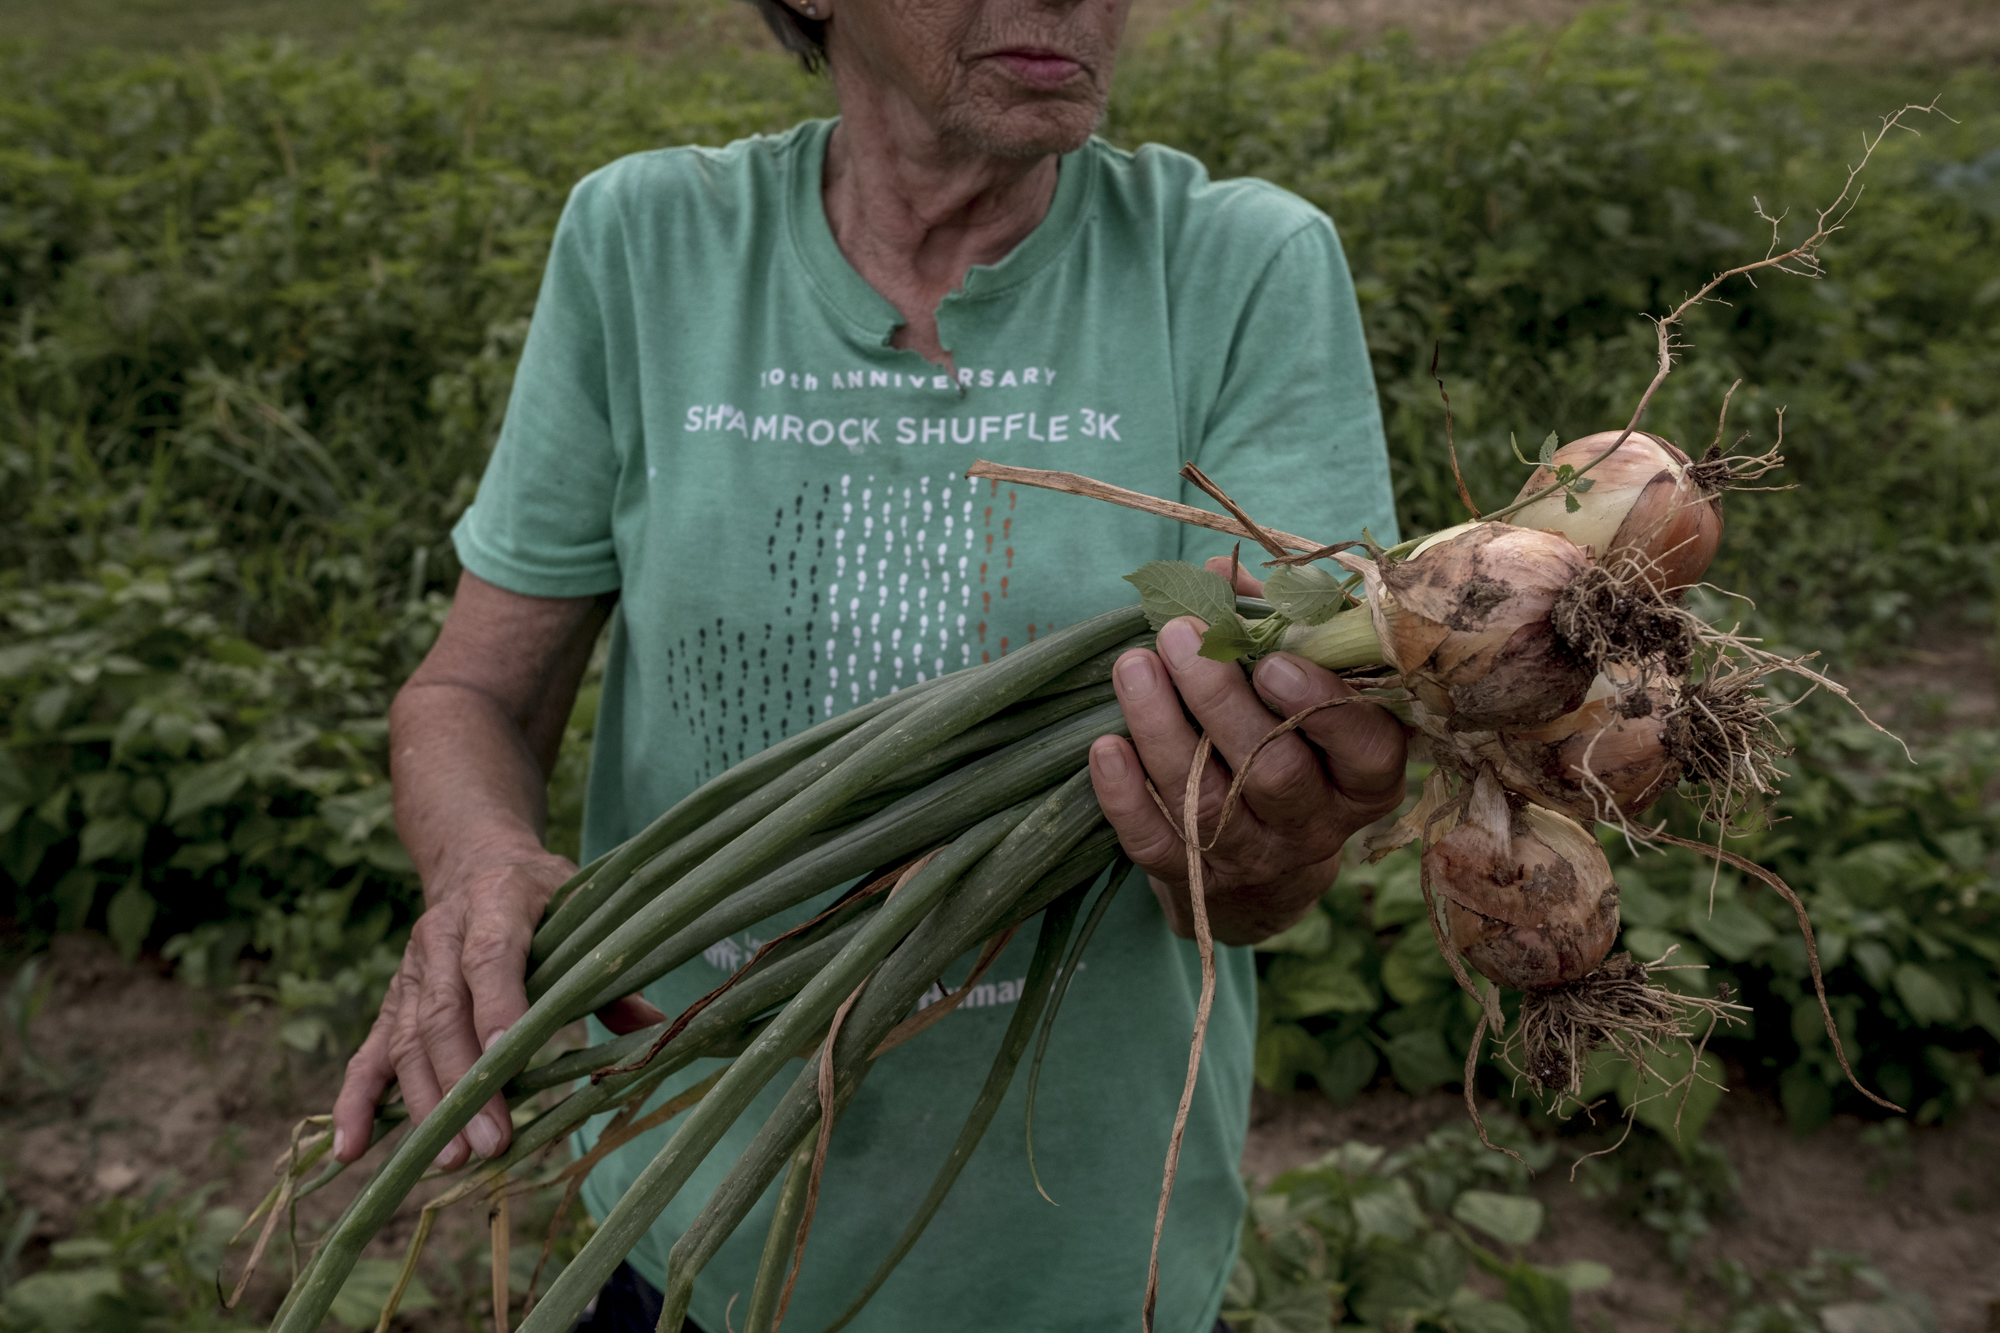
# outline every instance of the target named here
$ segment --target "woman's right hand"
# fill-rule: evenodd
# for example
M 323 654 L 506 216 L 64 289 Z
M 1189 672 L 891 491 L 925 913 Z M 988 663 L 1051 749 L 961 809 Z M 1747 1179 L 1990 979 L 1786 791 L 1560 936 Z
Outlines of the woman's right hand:
M 573 862 L 532 845 L 483 847 L 461 873 L 444 877 L 428 890 L 432 905 L 420 916 L 372 1030 L 349 1064 L 333 1111 L 336 1159 L 350 1163 L 367 1150 L 378 1100 L 394 1080 L 414 1120 L 423 1120 L 491 1042 L 526 1011 L 525 975 L 529 945 L 548 899 L 576 871 Z M 456 1169 L 474 1152 L 488 1159 L 505 1150 L 512 1136 L 505 1098 L 496 1095 L 435 1159 L 439 1168 Z
M 350 1063 L 334 1109 L 335 1157 L 351 1163 L 368 1150 L 377 1102 L 393 1080 L 415 1121 L 424 1119 L 498 1035 L 526 1013 L 525 970 L 531 939 L 550 898 L 575 871 L 573 863 L 542 848 L 547 788 L 578 686 L 616 597 L 541 598 L 515 594 L 467 572 L 436 642 L 390 709 L 390 755 L 397 830 L 422 879 L 427 909 L 418 920 L 375 1025 Z M 504 1100 L 496 1095 L 436 1157 L 441 1168 L 460 1167 L 471 1152 L 490 1158 L 511 1142 L 511 1124 Z

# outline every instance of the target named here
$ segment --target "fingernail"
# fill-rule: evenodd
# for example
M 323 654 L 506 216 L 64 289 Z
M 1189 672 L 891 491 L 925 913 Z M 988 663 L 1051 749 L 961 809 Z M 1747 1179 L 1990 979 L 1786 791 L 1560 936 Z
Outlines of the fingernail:
M 1141 699 L 1151 694 L 1156 687 L 1157 682 L 1151 662 L 1141 653 L 1131 653 L 1119 662 L 1117 668 L 1122 695 L 1129 700 Z
M 337 1129 L 334 1134 L 332 1148 L 332 1154 L 335 1159 L 340 1159 L 344 1151 L 346 1140 L 344 1130 Z
M 474 1119 L 467 1128 L 466 1136 L 475 1152 L 484 1160 L 493 1157 L 500 1146 L 501 1140 L 500 1132 L 489 1117 L 483 1114 Z
M 1293 661 L 1281 654 L 1265 658 L 1257 670 L 1257 683 L 1265 694 L 1276 701 L 1287 702 L 1298 700 L 1306 690 L 1308 683 L 1306 673 Z
M 459 1160 L 460 1138 L 454 1137 L 438 1154 L 434 1160 L 434 1166 L 445 1170 L 453 1169 Z
M 481 1051 L 489 1050 L 505 1033 L 507 1029 L 503 1027 L 494 1029 L 485 1036 Z
M 1128 766 L 1123 746 L 1111 741 L 1105 741 L 1093 746 L 1091 753 L 1091 759 L 1101 776 L 1110 781 L 1121 781 L 1127 776 Z
M 1184 669 L 1194 664 L 1198 657 L 1201 639 L 1200 633 L 1185 619 L 1176 619 L 1160 632 L 1157 642 L 1159 650 L 1174 669 Z

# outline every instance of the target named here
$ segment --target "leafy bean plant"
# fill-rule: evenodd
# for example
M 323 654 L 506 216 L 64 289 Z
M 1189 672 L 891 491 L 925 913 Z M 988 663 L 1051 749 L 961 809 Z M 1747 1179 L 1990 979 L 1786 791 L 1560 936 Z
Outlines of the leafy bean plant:
M 262 983 L 291 1015 L 283 1035 L 300 1049 L 331 1048 L 354 1040 L 394 966 L 390 936 L 415 910 L 414 875 L 389 820 L 382 714 L 388 690 L 379 646 L 351 641 L 268 650 L 243 639 L 213 613 L 233 568 L 225 551 L 169 548 L 133 552 L 145 564 L 100 563 L 85 576 L 0 589 L 0 618 L 11 634 L 0 654 L 0 714 L 11 722 L 0 760 L 0 859 L 13 927 L 28 939 L 87 926 L 103 929 L 130 960 L 148 942 L 159 942 L 189 982 L 231 986 L 246 948 L 268 962 Z M 433 634 L 443 604 L 435 595 L 392 623 L 394 637 Z
M 1581 1260 L 1553 1267 L 1531 1263 L 1521 1253 L 1543 1229 L 1545 1207 L 1525 1194 L 1529 1172 L 1553 1161 L 1554 1147 L 1534 1140 L 1515 1122 L 1488 1125 L 1521 1159 L 1486 1150 L 1468 1126 L 1435 1130 L 1420 1144 L 1392 1153 L 1360 1143 L 1347 1143 L 1312 1165 L 1283 1173 L 1252 1201 L 1240 1257 L 1225 1298 L 1225 1317 L 1237 1333 L 1321 1333 L 1335 1327 L 1368 1327 L 1439 1333 L 1570 1333 L 1572 1293 L 1608 1284 L 1613 1274 L 1601 1264 Z M 1490 1277 L 1501 1298 L 1482 1295 L 1465 1281 L 1474 1270 Z
M 0 1333 L 135 1333 L 154 1329 L 185 1333 L 252 1327 L 218 1309 L 214 1276 L 224 1261 L 225 1246 L 244 1218 L 236 1209 L 210 1204 L 213 1187 L 181 1193 L 179 1181 L 168 1179 L 136 1198 L 113 1198 L 87 1211 L 74 1234 L 53 1243 L 44 1268 L 24 1277 L 0 1271 Z M 6 1211 L 14 1232 L 24 1239 L 35 1228 L 33 1210 Z

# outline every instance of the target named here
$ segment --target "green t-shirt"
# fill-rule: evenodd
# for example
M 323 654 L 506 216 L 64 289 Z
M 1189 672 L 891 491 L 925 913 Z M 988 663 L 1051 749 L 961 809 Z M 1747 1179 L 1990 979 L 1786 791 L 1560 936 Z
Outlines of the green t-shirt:
M 588 789 L 584 856 L 613 847 L 708 777 L 810 723 L 903 686 L 989 658 L 1134 597 L 1121 577 L 1146 561 L 1228 553 L 1228 539 L 1084 499 L 964 479 L 975 458 L 1076 471 L 1151 494 L 1180 494 L 1177 468 L 1192 458 L 1263 522 L 1328 541 L 1395 529 L 1380 420 L 1350 280 L 1332 224 L 1303 201 L 1259 181 L 1211 183 L 1194 159 L 1154 146 L 1127 153 L 1095 141 L 1065 158 L 1046 219 L 998 265 L 974 268 L 937 314 L 956 374 L 888 344 L 900 317 L 842 257 L 821 207 L 821 172 L 830 121 L 717 149 L 680 148 L 625 157 L 579 184 L 559 227 L 500 439 L 473 506 L 454 534 L 466 568 L 526 596 L 575 597 L 619 590 Z M 1173 937 L 1142 882 L 1127 887 L 1102 926 L 1056 1026 L 1037 1097 L 1037 1166 L 1058 1207 L 1036 1194 L 1024 1157 L 1022 1082 L 1016 1086 L 928 1232 L 852 1328 L 910 1333 L 1136 1328 L 1165 1147 L 1181 1084 L 1200 977 L 1194 945 Z M 854 1296 L 925 1194 L 985 1076 L 1032 952 L 1032 929 L 1015 939 L 969 1004 L 882 1061 L 836 1128 L 816 1222 L 787 1325 L 819 1330 Z M 1251 952 L 1229 948 L 1164 1244 L 1159 1329 L 1207 1333 L 1237 1247 L 1256 1002 Z M 642 1276 L 663 1285 L 669 1246 L 734 1161 L 791 1076 L 778 1077 L 630 1257 Z M 773 1202 L 770 1194 L 700 1277 L 691 1315 L 713 1333 L 743 1311 Z M 811 903 L 678 969 L 646 993 L 671 1014 L 716 985 L 758 942 L 814 910 Z M 609 1157 L 587 1184 L 586 1204 L 601 1217 L 664 1141 L 671 1125 Z M 670 1082 L 662 1097 L 711 1071 L 706 1060 Z

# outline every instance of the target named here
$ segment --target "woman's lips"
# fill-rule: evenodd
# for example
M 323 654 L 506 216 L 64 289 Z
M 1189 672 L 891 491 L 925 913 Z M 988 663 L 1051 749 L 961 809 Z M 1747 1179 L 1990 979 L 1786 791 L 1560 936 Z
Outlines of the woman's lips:
M 1035 49 L 1018 49 L 998 52 L 991 57 L 1020 82 L 1030 87 L 1043 90 L 1055 90 L 1070 81 L 1082 68 L 1080 62 L 1055 52 Z

